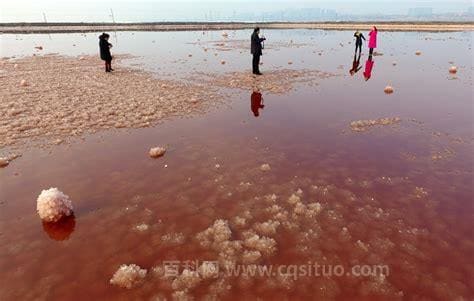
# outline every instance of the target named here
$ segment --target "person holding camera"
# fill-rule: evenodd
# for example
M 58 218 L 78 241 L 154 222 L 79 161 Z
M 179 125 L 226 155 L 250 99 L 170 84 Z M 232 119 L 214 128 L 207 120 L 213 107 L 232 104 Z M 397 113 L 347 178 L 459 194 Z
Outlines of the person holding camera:
M 260 59 L 262 55 L 262 50 L 264 49 L 263 42 L 267 39 L 263 38 L 259 38 L 260 28 L 256 27 L 251 37 L 251 53 L 253 56 L 253 60 L 252 64 L 253 68 L 253 74 L 258 75 L 262 75 L 262 74 L 259 69 Z

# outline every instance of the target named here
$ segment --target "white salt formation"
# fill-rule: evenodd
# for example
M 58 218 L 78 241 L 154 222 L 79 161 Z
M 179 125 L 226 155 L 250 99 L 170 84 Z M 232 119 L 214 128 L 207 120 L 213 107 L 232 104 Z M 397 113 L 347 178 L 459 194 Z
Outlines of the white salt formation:
M 198 270 L 199 274 L 203 279 L 207 279 L 216 278 L 218 277 L 218 273 L 219 271 L 217 263 L 208 261 L 206 261 L 202 263 Z
M 260 170 L 266 172 L 266 171 L 270 171 L 271 169 L 270 165 L 268 164 L 262 164 L 260 168 Z
M 452 74 L 456 74 L 457 72 L 457 67 L 455 66 L 451 66 L 449 70 L 450 73 Z
M 21 79 L 20 86 L 24 87 L 28 86 L 28 85 L 27 81 L 23 79 L 22 81 Z
M 166 151 L 167 150 L 163 147 L 153 147 L 155 148 L 151 148 L 149 152 L 150 157 L 154 158 L 158 158 L 164 155 Z
M 372 120 L 360 120 L 351 122 L 350 126 L 353 131 L 357 132 L 361 132 L 366 131 L 375 126 L 383 126 L 396 124 L 402 121 L 401 120 L 401 119 L 397 117 L 393 117 L 395 118 L 383 118 Z
M 37 200 L 37 211 L 41 219 L 46 222 L 57 222 L 63 217 L 69 216 L 73 214 L 73 208 L 72 203 L 67 195 L 60 191 L 56 188 L 50 188 L 50 189 L 42 191 Z
M 385 93 L 387 94 L 391 94 L 395 91 L 394 90 L 392 86 L 386 86 L 384 90 Z
M 9 162 L 6 158 L 1 158 L 0 156 L 0 168 L 8 166 Z
M 414 53 L 418 56 L 422 55 L 421 54 L 421 50 L 420 52 L 419 50 Z
M 226 63 L 226 61 L 222 60 L 221 63 L 223 65 L 227 64 Z
M 197 271 L 192 271 L 188 269 L 184 269 L 181 275 L 175 279 L 172 283 L 172 288 L 175 290 L 182 290 L 191 289 L 195 287 L 200 283 L 202 279 Z
M 130 289 L 138 284 L 143 281 L 147 273 L 147 269 L 143 269 L 139 266 L 135 264 L 125 265 L 125 264 L 120 266 L 120 267 L 114 274 L 110 281 L 111 284 L 124 288 Z

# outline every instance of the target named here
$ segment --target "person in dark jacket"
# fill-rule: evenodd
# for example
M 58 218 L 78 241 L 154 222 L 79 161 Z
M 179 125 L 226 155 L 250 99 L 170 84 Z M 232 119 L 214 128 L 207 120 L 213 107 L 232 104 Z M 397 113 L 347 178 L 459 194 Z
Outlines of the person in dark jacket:
M 261 75 L 261 74 L 259 70 L 260 58 L 262 55 L 262 51 L 263 47 L 262 42 L 266 40 L 265 38 L 260 38 L 259 35 L 260 30 L 257 26 L 257 28 L 255 28 L 253 33 L 251 37 L 251 53 L 253 56 L 253 60 L 252 64 L 253 68 L 253 74 L 257 75 Z
M 111 45 L 108 41 L 110 37 L 108 34 L 104 33 L 103 34 L 99 36 L 99 40 L 100 54 L 101 59 L 105 61 L 105 72 L 109 72 L 113 71 L 112 66 L 111 68 L 112 56 L 110 50 L 111 47 L 112 49 L 112 43 Z
M 251 95 L 251 110 L 253 113 L 255 117 L 259 117 L 259 110 L 264 108 L 263 99 L 262 95 L 258 88 L 254 88 L 253 92 Z
M 356 37 L 355 47 L 356 45 L 355 52 L 356 53 L 357 53 L 357 49 L 359 49 L 359 53 L 360 55 L 361 51 L 363 40 L 365 41 L 366 40 L 364 36 L 361 32 L 357 31 L 354 34 L 355 39 Z

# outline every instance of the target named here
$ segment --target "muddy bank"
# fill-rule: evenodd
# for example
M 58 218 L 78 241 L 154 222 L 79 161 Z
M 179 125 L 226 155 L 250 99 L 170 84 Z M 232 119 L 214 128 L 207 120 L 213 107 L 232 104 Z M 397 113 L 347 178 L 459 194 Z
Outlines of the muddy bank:
M 61 33 L 84 32 L 117 31 L 175 31 L 216 30 L 233 30 L 250 29 L 255 27 L 255 23 L 114 23 L 116 24 L 108 23 L 5 23 L 0 25 L 0 33 Z M 301 22 L 297 23 L 285 22 L 276 22 L 274 23 L 263 23 L 259 26 L 266 29 L 311 29 L 334 30 L 369 30 L 373 25 L 377 25 L 380 31 L 470 31 L 474 30 L 474 22 L 459 23 L 455 22 L 376 22 L 372 23 L 364 22 Z
M 181 82 L 157 79 L 148 73 L 134 69 L 118 66 L 113 73 L 105 73 L 101 61 L 94 56 L 68 57 L 53 55 L 27 57 L 16 60 L 0 60 L 0 77 L 4 87 L 0 93 L 1 102 L 0 107 L 0 115 L 5 116 L 0 123 L 0 147 L 19 146 L 27 142 L 41 145 L 60 144 L 73 138 L 100 130 L 124 128 L 139 128 L 152 126 L 168 117 L 190 115 L 203 112 L 218 102 L 217 93 L 215 89 L 197 84 L 185 84 Z M 118 57 L 118 62 L 125 57 Z
M 171 79 L 161 79 L 138 68 L 125 67 L 121 62 L 131 56 L 121 55 L 114 62 L 115 72 L 105 73 L 102 66 L 103 62 L 94 56 L 68 57 L 56 55 L 46 55 L 12 59 L 0 59 L 0 75 L 4 88 L 0 93 L 0 115 L 5 117 L 0 121 L 0 148 L 4 148 L 4 155 L 21 154 L 23 147 L 28 144 L 42 147 L 67 143 L 73 140 L 99 131 L 115 129 L 152 127 L 170 117 L 188 117 L 206 112 L 227 101 L 226 96 L 233 90 L 251 90 L 255 87 L 273 93 L 281 94 L 290 92 L 297 83 L 315 86 L 322 80 L 333 75 L 324 72 L 305 70 L 279 70 L 257 78 L 245 72 L 228 73 L 218 77 L 211 73 L 193 73 L 187 80 Z

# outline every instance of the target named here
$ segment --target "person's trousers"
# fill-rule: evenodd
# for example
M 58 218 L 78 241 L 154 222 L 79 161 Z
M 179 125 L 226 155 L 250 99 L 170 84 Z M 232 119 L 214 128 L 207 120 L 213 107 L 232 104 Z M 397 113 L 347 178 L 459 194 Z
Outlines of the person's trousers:
M 254 54 L 253 57 L 252 68 L 253 66 L 253 74 L 255 74 L 260 73 L 259 69 L 260 59 L 260 55 L 258 54 L 259 55 Z
M 112 60 L 106 60 L 105 63 L 105 70 L 106 72 L 110 72 L 112 68 L 111 65 Z
M 355 51 L 356 53 L 359 48 L 359 52 L 361 52 L 362 44 L 362 43 L 358 44 L 356 44 L 356 45 Z
M 369 53 L 369 55 L 372 55 L 374 51 L 374 48 L 370 48 Z

